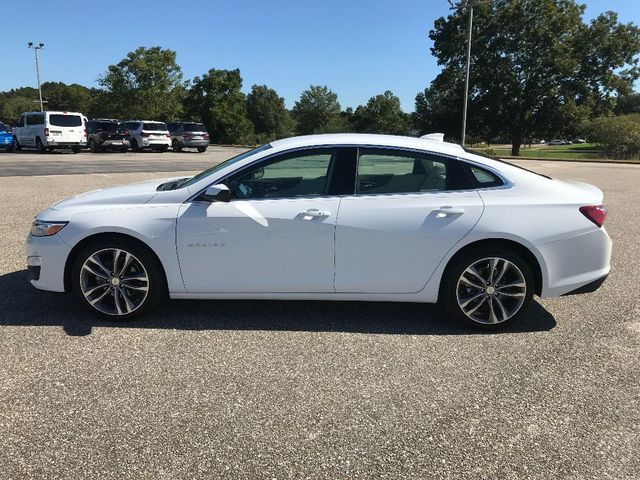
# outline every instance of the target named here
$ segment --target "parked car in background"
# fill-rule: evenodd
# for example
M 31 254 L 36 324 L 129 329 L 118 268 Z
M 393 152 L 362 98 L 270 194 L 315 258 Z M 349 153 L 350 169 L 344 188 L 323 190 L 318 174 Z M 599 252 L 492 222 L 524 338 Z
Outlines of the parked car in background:
M 10 152 L 14 150 L 14 141 L 12 129 L 7 125 L 1 122 L 0 123 L 0 149 L 2 149 Z
M 169 123 L 168 126 L 171 136 L 172 147 L 174 151 L 179 152 L 184 148 L 196 148 L 198 152 L 202 153 L 205 152 L 209 144 L 209 135 L 205 127 L 202 123 L 186 122 L 179 122 L 177 123 Z
M 122 152 L 126 152 L 130 147 L 130 143 L 128 137 L 129 132 L 121 127 L 117 120 L 109 119 L 94 119 L 86 123 L 89 150 L 93 153 L 96 153 L 108 150 L 116 150 Z
M 87 142 L 84 114 L 77 112 L 46 111 L 44 112 L 24 112 L 18 121 L 16 126 L 13 130 L 15 147 L 18 151 L 23 148 L 34 148 L 41 153 L 57 149 L 69 149 L 78 154 Z
M 554 146 L 563 145 L 567 144 L 565 140 L 557 139 L 556 139 L 549 141 L 547 145 Z
M 574 145 L 575 144 L 583 144 L 587 143 L 585 139 L 579 138 L 577 138 L 573 140 Z
M 120 128 L 129 132 L 128 137 L 133 151 L 137 152 L 146 149 L 150 149 L 162 152 L 167 151 L 171 143 L 170 134 L 166 124 L 162 122 L 145 120 L 143 121 L 128 121 L 121 123 Z

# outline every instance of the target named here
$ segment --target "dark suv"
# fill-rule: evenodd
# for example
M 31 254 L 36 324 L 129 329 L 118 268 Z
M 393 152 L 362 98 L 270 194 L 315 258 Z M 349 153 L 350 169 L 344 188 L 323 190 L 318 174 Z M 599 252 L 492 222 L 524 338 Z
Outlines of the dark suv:
M 209 143 L 209 135 L 205 127 L 202 123 L 186 122 L 180 122 L 178 123 L 169 123 L 168 127 L 171 137 L 173 151 L 180 152 L 184 148 L 196 148 L 200 153 L 205 152 Z
M 107 119 L 95 119 L 86 123 L 88 143 L 89 148 L 92 153 L 96 153 L 107 150 L 115 150 L 123 152 L 129 151 L 130 143 L 128 139 L 128 132 L 121 128 L 117 120 Z

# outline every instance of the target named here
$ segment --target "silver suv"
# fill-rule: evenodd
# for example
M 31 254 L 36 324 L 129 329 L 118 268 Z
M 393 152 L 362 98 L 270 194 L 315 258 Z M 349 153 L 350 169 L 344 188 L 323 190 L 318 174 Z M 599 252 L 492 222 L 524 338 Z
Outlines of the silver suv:
M 198 152 L 202 153 L 205 152 L 209 143 L 209 135 L 205 127 L 202 123 L 186 122 L 181 122 L 177 123 L 169 123 L 168 128 L 171 135 L 171 142 L 173 151 L 178 152 L 182 151 L 183 148 L 196 148 Z

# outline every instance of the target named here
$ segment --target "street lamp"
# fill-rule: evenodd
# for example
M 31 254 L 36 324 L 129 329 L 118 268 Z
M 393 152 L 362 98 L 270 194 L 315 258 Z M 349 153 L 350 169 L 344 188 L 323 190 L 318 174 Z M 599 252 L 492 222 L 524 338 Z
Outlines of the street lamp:
M 463 99 L 463 113 L 461 135 L 461 146 L 463 146 L 464 148 L 466 131 L 467 107 L 469 82 L 470 66 L 471 44 L 472 37 L 473 11 L 474 7 L 489 4 L 492 0 L 462 0 L 456 1 L 452 0 L 448 0 L 452 10 L 461 10 L 469 8 L 468 29 L 466 61 L 465 81 Z
M 41 113 L 43 110 L 43 103 L 41 87 L 40 80 L 39 67 L 38 50 L 44 48 L 44 43 L 40 43 L 36 45 L 32 42 L 28 42 L 28 48 L 32 48 L 34 50 L 37 78 L 39 94 L 39 98 Z

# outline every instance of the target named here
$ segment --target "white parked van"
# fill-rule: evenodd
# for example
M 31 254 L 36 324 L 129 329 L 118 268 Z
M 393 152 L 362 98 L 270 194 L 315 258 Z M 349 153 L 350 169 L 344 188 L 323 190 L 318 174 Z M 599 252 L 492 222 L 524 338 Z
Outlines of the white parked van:
M 86 118 L 82 113 L 74 112 L 46 111 L 44 112 L 26 112 L 22 114 L 16 126 L 13 130 L 15 139 L 16 149 L 27 148 L 34 148 L 42 153 L 48 150 L 61 149 L 71 149 L 74 153 L 78 153 L 86 146 L 87 140 L 85 124 Z

